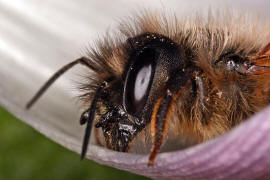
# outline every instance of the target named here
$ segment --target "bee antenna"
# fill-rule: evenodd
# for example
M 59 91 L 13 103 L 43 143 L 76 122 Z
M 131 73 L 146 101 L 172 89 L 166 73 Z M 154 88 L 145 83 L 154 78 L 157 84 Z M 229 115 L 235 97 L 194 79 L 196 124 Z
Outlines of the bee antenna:
M 97 69 L 95 68 L 91 65 L 91 60 L 85 57 L 81 57 L 81 58 L 75 60 L 67 64 L 61 68 L 54 74 L 51 77 L 39 90 L 27 104 L 26 107 L 26 109 L 30 109 L 32 106 L 45 92 L 57 79 L 67 71 L 73 67 L 73 66 L 77 64 L 81 64 L 84 65 L 93 70 Z
M 106 86 L 107 82 L 103 82 L 98 88 L 96 92 L 93 100 L 92 101 L 90 108 L 84 112 L 81 116 L 80 120 L 80 124 L 82 125 L 86 123 L 87 123 L 86 129 L 85 130 L 85 134 L 84 136 L 82 148 L 81 155 L 80 159 L 83 160 L 86 154 L 89 142 L 89 138 L 90 138 L 93 121 L 95 117 L 95 114 L 97 101 L 99 98 L 102 92 L 102 91 Z

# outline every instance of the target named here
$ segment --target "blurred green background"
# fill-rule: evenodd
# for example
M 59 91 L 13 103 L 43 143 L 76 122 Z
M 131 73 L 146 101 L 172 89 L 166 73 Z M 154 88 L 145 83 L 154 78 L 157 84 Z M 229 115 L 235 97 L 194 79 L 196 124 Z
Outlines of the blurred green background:
M 47 179 L 53 180 L 58 179 L 72 180 L 74 179 L 79 180 L 83 179 L 92 180 L 117 180 L 121 179 L 136 180 L 147 180 L 147 178 L 105 166 L 103 166 L 88 160 L 80 161 L 79 155 L 72 152 L 55 143 L 39 133 L 29 126 L 25 124 L 0 107 L 0 180 L 15 180 L 13 179 L 27 180 L 36 179 L 34 180 Z

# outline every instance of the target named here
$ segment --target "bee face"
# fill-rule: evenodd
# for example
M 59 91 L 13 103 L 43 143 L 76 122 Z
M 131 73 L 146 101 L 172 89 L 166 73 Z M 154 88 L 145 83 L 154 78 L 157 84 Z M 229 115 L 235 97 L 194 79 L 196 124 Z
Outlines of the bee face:
M 264 107 L 269 103 L 270 79 L 269 57 L 270 45 L 267 45 L 270 37 L 263 28 L 256 31 L 249 23 L 244 21 L 231 27 L 231 21 L 224 18 L 221 22 L 213 18 L 204 23 L 198 22 L 193 24 L 188 21 L 181 23 L 176 19 L 168 19 L 162 15 L 152 14 L 146 14 L 136 19 L 134 25 L 122 25 L 120 29 L 122 36 L 114 39 L 108 37 L 98 43 L 98 49 L 92 49 L 87 57 L 83 57 L 67 65 L 55 74 L 28 104 L 29 108 L 55 79 L 75 64 L 79 63 L 85 65 L 91 69 L 91 81 L 80 89 L 87 91 L 81 97 L 87 105 L 87 109 L 81 116 L 81 124 L 87 124 L 82 151 L 82 157 L 84 157 L 93 125 L 94 133 L 97 143 L 108 148 L 118 151 L 127 152 L 142 142 L 141 148 L 149 148 L 145 152 L 150 152 L 149 165 L 153 165 L 156 154 L 162 150 L 171 150 L 186 147 L 215 137 L 224 133 Z M 168 142 L 174 145 L 172 149 L 168 148 Z
M 132 141 L 135 136 L 151 122 L 152 116 L 158 116 L 153 114 L 154 108 L 158 112 L 162 123 L 167 114 L 170 106 L 181 87 L 185 86 L 192 72 L 194 67 L 187 59 L 185 51 L 171 40 L 165 36 L 153 33 L 146 33 L 127 40 L 129 48 L 128 51 L 129 57 L 128 62 L 125 68 L 125 72 L 117 80 L 117 78 L 108 83 L 107 87 L 103 89 L 103 93 L 100 97 L 101 108 L 106 107 L 107 111 L 97 116 L 101 117 L 97 120 L 96 127 L 98 128 L 102 128 L 106 143 L 106 146 L 118 151 L 127 151 L 129 143 Z M 163 131 L 165 127 L 161 123 L 159 128 Z M 164 101 L 162 107 L 160 101 Z

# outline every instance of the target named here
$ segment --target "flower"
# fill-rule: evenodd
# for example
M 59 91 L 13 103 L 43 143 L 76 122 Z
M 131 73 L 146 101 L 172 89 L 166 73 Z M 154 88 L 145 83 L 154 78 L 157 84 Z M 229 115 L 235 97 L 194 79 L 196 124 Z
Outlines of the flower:
M 80 154 L 84 127 L 79 126 L 79 103 L 76 99 L 76 93 L 74 85 L 70 80 L 80 78 L 74 75 L 80 74 L 81 68 L 75 68 L 76 72 L 72 71 L 57 81 L 32 109 L 28 111 L 25 108 L 26 103 L 51 74 L 61 66 L 77 58 L 84 44 L 94 39 L 98 31 L 101 35 L 111 23 L 113 27 L 114 19 L 129 12 L 137 2 L 116 2 L 110 5 L 106 2 L 62 1 L 53 2 L 23 1 L 18 0 L 2 3 L 1 7 L 0 52 L 1 57 L 0 64 L 0 103 L 16 116 L 59 144 Z M 267 177 L 270 173 L 270 143 L 270 107 L 267 108 L 228 133 L 220 137 L 184 150 L 159 154 L 153 167 L 147 167 L 148 156 L 116 152 L 94 145 L 90 146 L 86 157 L 100 163 L 158 179 L 251 179 Z M 269 1 L 245 2 L 244 6 L 240 1 L 235 2 L 235 6 L 249 7 L 262 13 L 269 17 L 268 7 Z M 192 12 L 193 8 L 188 8 L 191 4 L 185 2 L 173 1 L 166 4 L 169 8 L 176 9 L 175 3 L 179 4 L 178 9 Z M 191 5 L 206 10 L 210 6 L 218 3 L 197 1 Z M 154 1 L 147 2 L 147 6 L 158 8 L 164 6 Z M 232 2 L 227 0 L 224 4 Z

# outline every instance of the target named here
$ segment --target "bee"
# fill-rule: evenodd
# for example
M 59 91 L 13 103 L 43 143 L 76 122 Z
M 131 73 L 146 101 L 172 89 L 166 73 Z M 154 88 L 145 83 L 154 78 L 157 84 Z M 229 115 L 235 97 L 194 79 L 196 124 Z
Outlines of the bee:
M 89 82 L 84 84 L 79 88 L 84 92 L 80 97 L 87 108 L 83 112 L 80 119 L 80 125 L 86 124 L 86 128 L 82 146 L 81 159 L 85 157 L 91 133 L 95 138 L 96 143 L 113 150 L 123 152 L 145 152 L 150 154 L 148 166 L 153 165 L 156 156 L 159 152 L 184 148 L 210 139 L 223 134 L 239 124 L 269 104 L 270 92 L 270 26 L 256 21 L 251 17 L 231 15 L 221 15 L 214 18 L 211 14 L 206 18 L 195 17 L 183 19 L 155 12 L 145 12 L 134 18 L 130 18 L 128 22 L 120 23 L 118 32 L 99 40 L 96 46 L 90 49 L 87 55 L 69 63 L 56 72 L 41 88 L 25 107 L 29 109 L 56 79 L 76 64 L 85 65 L 90 70 Z

